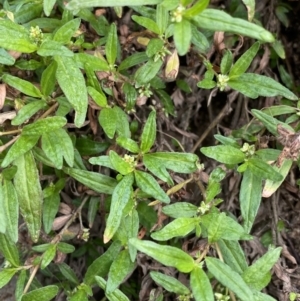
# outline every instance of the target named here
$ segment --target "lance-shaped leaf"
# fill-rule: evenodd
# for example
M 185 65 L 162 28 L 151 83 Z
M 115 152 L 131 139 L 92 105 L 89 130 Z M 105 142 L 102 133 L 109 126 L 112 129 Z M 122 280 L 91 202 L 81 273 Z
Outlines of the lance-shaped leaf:
M 0 289 L 4 287 L 12 278 L 18 271 L 19 270 L 14 268 L 10 268 L 8 269 L 2 269 L 0 272 Z
M 106 297 L 111 301 L 129 301 L 128 297 L 121 291 L 118 289 L 117 288 L 114 292 L 110 293 L 105 293 Z M 97 276 L 95 276 L 95 279 L 98 285 L 104 290 L 106 290 L 106 280 L 101 277 Z
M 54 220 L 59 208 L 60 201 L 60 197 L 58 193 L 53 193 L 53 194 L 49 196 L 44 198 L 43 215 L 43 222 L 44 230 L 47 234 L 50 233 L 52 226 Z
M 83 1 L 77 0 L 71 0 L 66 6 L 67 9 L 72 10 L 77 10 L 81 8 L 90 7 L 100 7 L 98 6 L 104 7 L 108 7 L 112 6 L 112 4 L 106 0 L 90 0 L 82 2 Z M 153 5 L 158 4 L 162 1 L 160 0 L 116 0 L 113 5 L 116 6 L 130 6 L 149 5 Z
M 110 266 L 119 253 L 120 249 L 121 249 L 121 245 L 120 241 L 116 240 L 112 242 L 112 243 L 109 247 L 106 252 L 92 262 L 92 264 L 88 267 L 87 272 L 86 272 L 84 277 L 84 281 L 87 285 L 91 285 L 95 283 L 95 276 L 99 276 L 104 277 L 108 274 Z
M 187 235 L 194 230 L 196 226 L 199 222 L 199 218 L 192 218 L 182 217 L 176 219 L 168 224 L 162 229 L 158 231 L 151 234 L 152 238 L 159 241 L 163 241 L 168 240 L 175 237 L 183 237 Z
M 145 52 L 137 52 L 126 58 L 121 62 L 118 68 L 118 71 L 121 71 L 126 70 L 141 63 L 143 63 L 149 59 Z
M 128 250 L 122 250 L 117 256 L 113 262 L 111 266 L 109 271 L 108 278 L 106 286 L 106 293 L 111 294 L 109 293 L 113 293 L 126 277 L 129 274 L 133 271 L 135 267 L 135 263 L 131 261 L 130 256 Z
M 73 57 L 74 55 L 74 53 L 66 47 L 64 46 L 59 42 L 51 40 L 45 40 L 39 47 L 37 51 L 38 55 L 43 56 L 41 57 L 54 56 L 69 57 Z
M 245 255 L 238 241 L 235 241 L 223 240 L 222 239 L 218 241 L 218 245 L 220 248 L 225 263 L 231 267 L 234 270 L 240 274 L 242 274 L 244 270 L 246 270 L 248 266 L 245 256 Z
M 249 267 L 243 272 L 242 276 L 246 283 L 251 287 L 259 291 L 263 289 L 268 284 L 271 279 L 271 275 L 270 271 L 279 258 L 282 249 L 283 248 L 279 247 L 274 249 L 270 249 L 269 251 L 256 261 Z
M 272 167 L 276 170 L 276 171 L 282 175 L 282 180 L 278 181 L 274 181 L 267 179 L 265 182 L 264 189 L 263 187 L 262 197 L 268 198 L 269 197 L 279 188 L 284 180 L 288 174 L 293 163 L 294 162 L 290 159 L 285 159 L 282 164 L 279 168 L 275 166 Z
M 233 57 L 232 52 L 230 50 L 226 49 L 224 52 L 221 62 L 220 67 L 222 75 L 223 74 L 227 74 L 231 68 L 232 67 Z
M 135 178 L 137 186 L 143 191 L 148 194 L 152 196 L 158 200 L 165 203 L 169 203 L 170 202 L 170 198 L 168 196 L 162 189 L 154 178 L 154 177 L 149 174 L 145 172 L 135 170 L 137 171 L 133 172 L 135 173 Z
M 177 51 L 180 56 L 184 55 L 188 52 L 190 45 L 190 44 L 192 37 L 192 32 L 191 25 L 190 21 L 184 18 L 179 22 L 175 22 L 174 27 L 174 40 Z
M 131 197 L 132 192 L 133 174 L 128 174 L 120 181 L 114 190 L 112 196 L 110 211 L 106 224 L 104 235 L 104 243 L 107 243 L 111 239 L 118 229 L 121 222 L 121 219 L 123 214 L 123 210 L 129 201 Z
M 21 156 L 34 147 L 37 142 L 39 138 L 39 135 L 21 135 L 18 139 L 12 146 L 9 150 L 4 159 L 1 165 L 4 169 L 6 167 L 12 162 L 16 159 Z
M 19 267 L 20 265 L 19 252 L 17 247 L 16 244 L 9 239 L 8 239 L 7 235 L 0 233 L 0 250 L 3 255 L 8 262 L 13 266 L 15 267 Z
M 262 178 L 258 176 L 249 170 L 248 169 L 243 173 L 243 177 L 241 185 L 239 197 L 240 201 L 241 211 L 243 219 L 243 226 L 246 232 L 249 233 L 251 229 L 258 211 L 260 204 L 261 200 L 261 196 Z
M 33 155 L 31 151 L 29 151 L 14 161 L 14 163 L 18 168 L 14 178 L 14 183 L 15 187 L 18 197 L 20 209 L 22 215 L 27 226 L 32 239 L 35 243 L 38 240 L 40 232 L 41 227 L 42 209 L 42 203 L 43 197 L 39 177 L 38 171 L 36 165 Z
M 140 240 L 136 238 L 130 238 L 129 243 L 136 247 L 140 251 L 153 258 L 163 264 L 167 266 L 175 267 L 179 271 L 185 273 L 189 273 L 194 267 L 194 262 L 193 258 L 182 250 L 175 247 L 164 245 L 160 245 L 150 241 L 144 240 Z
M 197 215 L 198 211 L 198 207 L 190 203 L 186 202 L 176 202 L 176 203 L 164 206 L 162 209 L 162 211 L 164 214 L 169 216 L 173 218 L 186 217 L 193 217 Z
M 58 286 L 53 285 L 49 285 L 38 289 L 33 290 L 23 295 L 21 301 L 30 301 L 34 300 L 45 301 L 49 301 L 53 299 L 57 294 L 59 289 L 58 290 Z
M 81 22 L 80 18 L 75 18 L 65 23 L 59 28 L 55 31 L 55 33 L 53 37 L 53 40 L 59 42 L 63 44 L 65 44 L 69 43 L 71 39 L 78 29 L 80 25 Z
M 158 166 L 162 166 L 175 172 L 184 173 L 191 173 L 197 170 L 197 164 L 199 160 L 198 156 L 194 154 L 187 153 L 167 152 L 155 152 L 153 153 L 145 154 L 144 156 L 145 160 L 151 159 L 154 163 L 156 161 Z
M 277 96 L 282 96 L 291 100 L 296 100 L 299 98 L 295 94 L 273 79 L 269 77 L 257 74 L 251 73 L 244 73 L 238 77 L 230 79 L 227 84 L 233 89 L 236 90 L 249 97 L 254 99 L 260 96 L 270 97 Z
M 2 184 L 0 181 L 0 233 L 1 233 L 5 234 L 6 232 L 7 222 L 5 212 L 5 199 Z
M 104 93 L 101 93 L 93 87 L 92 86 L 88 86 L 87 89 L 88 92 L 91 97 L 92 97 L 96 104 L 100 106 L 101 107 L 106 107 L 107 105 L 107 99 Z
M 41 135 L 45 133 L 54 131 L 66 125 L 67 121 L 65 117 L 55 116 L 51 117 L 48 117 L 44 119 L 40 119 L 35 122 L 25 126 L 22 130 L 22 135 L 26 135 L 28 136 L 35 135 L 33 136 L 40 135 Z
M 206 257 L 205 261 L 208 269 L 211 274 L 223 285 L 233 292 L 243 301 L 255 301 L 252 291 L 240 275 L 229 267 L 229 266 L 217 259 L 216 258 Z
M 243 0 L 243 2 L 245 5 L 247 9 L 248 13 L 248 20 L 251 22 L 254 16 L 255 12 L 255 0 Z
M 198 0 L 192 7 L 187 9 L 188 10 L 183 11 L 183 15 L 188 18 L 191 18 L 199 14 L 208 6 L 209 2 L 209 0 Z
M 13 22 L 8 19 L 0 19 L 0 33 L 1 31 L 0 40 L 0 47 L 9 50 L 14 50 L 19 52 L 28 53 L 32 53 L 37 49 L 37 45 L 31 41 L 28 30 L 25 27 Z
M 238 59 L 232 67 L 230 71 L 229 76 L 230 78 L 237 77 L 246 72 L 252 62 L 258 51 L 260 46 L 260 42 L 256 42 Z
M 149 115 L 142 132 L 141 139 L 140 147 L 142 152 L 145 153 L 149 152 L 155 141 L 156 137 L 156 112 L 154 111 L 152 111 Z
M 44 96 L 49 96 L 54 90 L 56 82 L 56 73 L 57 65 L 56 61 L 53 60 L 47 67 L 43 72 L 41 78 L 41 83 L 40 81 L 41 86 L 41 90 Z
M 252 237 L 245 232 L 244 228 L 233 219 L 225 215 L 225 213 L 210 213 L 205 215 L 201 217 L 201 222 L 207 229 L 209 242 L 216 242 L 220 239 L 234 240 L 245 239 L 251 239 Z
M 125 149 L 133 153 L 138 153 L 140 150 L 138 144 L 133 140 L 129 138 L 123 137 L 121 136 L 116 139 L 116 143 Z
M 18 241 L 19 211 L 19 205 L 17 196 L 16 191 L 11 181 L 9 180 L 4 179 L 3 181 L 2 192 L 4 207 L 4 212 L 6 223 L 6 234 L 11 241 L 15 243 Z
M 207 275 L 203 270 L 201 267 L 197 266 L 192 270 L 190 278 L 191 287 L 193 294 L 194 297 L 196 301 L 215 301 L 214 296 L 211 284 L 209 279 Z
M 232 146 L 228 145 L 217 145 L 219 146 L 206 147 L 202 147 L 200 150 L 204 155 L 208 157 L 216 160 L 219 162 L 227 164 L 236 164 L 241 163 L 243 162 L 245 158 L 245 154 L 240 150 Z
M 117 124 L 118 120 L 116 112 L 111 108 L 103 108 L 100 112 L 98 120 L 106 135 L 111 139 L 113 139 L 114 136 L 117 128 Z
M 49 246 L 45 252 L 43 253 L 42 258 L 41 265 L 41 269 L 43 269 L 47 267 L 51 262 L 54 258 L 56 254 L 57 249 L 57 245 L 55 244 L 49 244 Z
M 144 85 L 150 82 L 158 73 L 163 63 L 164 62 L 160 59 L 159 58 L 156 62 L 152 59 L 150 59 L 147 63 L 141 66 L 136 72 L 134 76 L 135 79 L 139 85 Z
M 5 74 L 2 76 L 2 80 L 7 84 L 26 95 L 39 98 L 40 97 L 42 97 L 42 94 L 38 88 L 30 82 L 24 80 L 20 78 L 13 76 L 9 74 Z
M 173 277 L 163 274 L 159 272 L 151 271 L 150 274 L 151 278 L 159 285 L 168 291 L 171 292 L 175 293 L 179 295 L 188 295 L 191 293 L 189 289 L 183 284 L 179 281 Z
M 63 171 L 81 183 L 94 190 L 97 192 L 101 193 L 112 194 L 115 188 L 117 183 L 116 180 L 108 176 L 103 175 L 99 173 L 82 170 L 79 169 L 63 167 Z
M 43 9 L 46 16 L 49 17 L 54 6 L 56 2 L 56 0 L 44 0 L 43 3 Z
M 47 107 L 47 105 L 45 101 L 43 100 L 39 100 L 37 101 L 33 101 L 27 104 L 21 108 L 18 112 L 16 116 L 11 122 L 12 125 L 20 125 L 31 118 L 34 114 L 43 109 Z
M 255 24 L 242 19 L 232 17 L 228 14 L 222 11 L 214 9 L 210 9 L 208 8 L 203 11 L 198 15 L 193 18 L 194 22 L 201 28 L 208 29 L 214 31 L 218 31 L 221 29 L 225 32 L 231 32 L 245 36 L 248 36 L 262 41 L 271 43 L 275 40 L 273 36 L 270 32 L 266 30 L 262 27 Z
M 113 22 L 110 26 L 109 33 L 108 31 L 107 41 L 105 46 L 105 50 L 106 58 L 109 64 L 112 66 L 114 65 L 117 57 L 118 45 L 118 38 L 116 25 Z
M 0 50 L 0 63 L 4 65 L 8 65 L 10 66 L 15 64 L 15 59 L 6 51 L 2 48 Z
M 127 160 L 126 157 L 122 158 L 115 152 L 112 149 L 109 153 L 109 158 L 112 165 L 114 169 L 118 171 L 120 174 L 125 175 L 129 174 L 130 173 L 134 170 L 133 162 L 130 162 L 131 158 L 133 160 L 135 159 L 131 157 L 129 155 Z
M 277 171 L 270 165 L 262 160 L 258 158 L 252 158 L 248 160 L 248 167 L 255 176 L 264 179 L 269 179 L 273 181 L 281 181 L 283 178 L 281 174 Z
M 85 121 L 88 103 L 87 91 L 84 78 L 81 72 L 72 58 L 56 56 L 55 59 L 57 63 L 57 67 L 56 76 L 58 82 L 66 97 L 76 112 L 75 117 L 75 124 L 77 127 L 81 127 Z

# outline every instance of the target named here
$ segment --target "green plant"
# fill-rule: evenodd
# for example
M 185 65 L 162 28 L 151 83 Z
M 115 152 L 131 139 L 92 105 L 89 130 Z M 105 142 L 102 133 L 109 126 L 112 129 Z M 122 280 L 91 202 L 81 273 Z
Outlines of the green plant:
M 111 6 L 110 2 L 99 0 L 84 1 L 72 0 L 65 5 L 62 1 L 2 1 L 0 47 L 1 79 L 14 93 L 5 95 L 5 106 L 17 112 L 7 127 L 3 124 L 1 133 L 0 250 L 6 261 L 0 272 L 0 288 L 5 286 L 17 274 L 16 300 L 52 300 L 61 289 L 70 301 L 93 299 L 92 287 L 97 286 L 103 290 L 108 300 L 130 300 L 122 283 L 136 270 L 138 251 L 179 272 L 189 274 L 189 285 L 184 285 L 175 277 L 156 271 L 150 271 L 150 278 L 167 292 L 176 294 L 179 300 L 275 300 L 261 291 L 271 280 L 270 270 L 280 257 L 281 248 L 273 246 L 260 258 L 249 266 L 238 240 L 252 240 L 250 232 L 258 211 L 262 196 L 268 196 L 276 191 L 290 170 L 292 163 L 291 157 L 286 155 L 281 166 L 272 166 L 268 162 L 277 160 L 281 150 L 273 149 L 259 149 L 255 144 L 257 134 L 265 129 L 278 137 L 278 124 L 293 132 L 287 124 L 291 121 L 298 121 L 298 108 L 290 104 L 271 107 L 263 111 L 251 110 L 255 120 L 230 136 L 214 135 L 220 145 L 200 148 L 202 154 L 227 166 L 212 169 L 205 184 L 199 179 L 204 168 L 197 155 L 183 151 L 180 142 L 174 138 L 171 142 L 174 151 L 160 150 L 157 136 L 158 120 L 177 114 L 166 84 L 175 80 L 180 68 L 179 56 L 184 56 L 192 50 L 206 67 L 204 78 L 198 82 L 198 87 L 204 89 L 235 90 L 250 98 L 283 96 L 288 102 L 299 99 L 294 93 L 270 77 L 247 72 L 262 43 L 272 43 L 276 40 L 270 32 L 250 21 L 254 18 L 255 4 L 251 1 L 242 1 L 247 5 L 249 21 L 232 17 L 225 12 L 207 7 L 210 1 L 202 0 L 197 1 L 119 0 L 114 2 L 114 13 L 121 17 L 123 8 L 127 6 L 134 12 L 131 18 L 135 28 L 146 28 L 147 33 L 139 35 L 143 50 L 124 57 L 117 25 L 109 22 L 103 15 L 96 17 L 90 8 Z M 219 72 L 215 71 L 214 64 L 205 56 L 211 46 L 213 31 L 222 31 L 258 39 L 234 64 L 232 52 L 228 49 L 223 51 Z M 240 202 L 242 225 L 232 216 L 221 211 L 218 206 L 223 200 L 219 195 L 222 191 L 222 182 L 228 170 L 241 174 Z M 81 258 L 90 253 L 93 259 L 80 279 L 73 269 L 62 260 L 68 253 Z M 197 183 L 203 196 L 194 204 L 187 201 L 177 202 L 176 195 L 188 183 Z M 70 179 L 84 185 L 84 189 L 75 191 L 76 198 L 62 211 L 61 192 L 68 187 Z M 205 247 L 194 252 L 180 249 L 180 239 L 188 237 L 207 239 Z M 89 237 L 90 230 L 99 218 L 100 202 L 105 213 L 103 237 Z M 19 243 L 19 211 L 27 228 L 32 246 L 25 248 Z M 159 101 L 144 108 L 143 123 L 133 116 L 139 107 L 152 97 Z M 33 278 L 40 273 L 58 280 L 47 286 Z M 188 93 L 191 89 L 185 81 L 177 81 L 178 87 Z M 91 27 L 92 37 L 85 35 L 83 23 Z M 280 121 L 273 116 L 291 114 L 290 119 Z M 74 237 L 83 242 L 76 251 Z M 177 173 L 189 175 L 175 182 Z M 168 217 L 168 223 L 162 228 L 162 220 Z M 30 81 L 26 79 L 25 72 L 31 73 Z M 138 298 L 136 290 L 128 295 Z M 100 247 L 104 250 L 100 257 L 97 251 Z M 91 132 L 84 133 L 87 126 L 91 127 Z M 213 278 L 219 285 L 212 286 Z M 99 142 L 93 136 L 102 136 Z M 72 228 L 78 218 L 78 227 Z M 161 293 L 156 300 L 164 299 Z

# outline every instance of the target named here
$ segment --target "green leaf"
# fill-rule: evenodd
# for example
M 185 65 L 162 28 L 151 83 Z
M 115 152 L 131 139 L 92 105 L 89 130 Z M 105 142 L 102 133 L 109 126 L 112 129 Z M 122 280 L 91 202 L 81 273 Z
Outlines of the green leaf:
M 57 67 L 56 76 L 59 85 L 70 103 L 75 110 L 75 123 L 76 127 L 81 127 L 85 121 L 88 103 L 87 91 L 84 78 L 81 72 L 76 65 L 72 58 L 55 56 L 55 59 L 57 63 Z
M 231 51 L 227 49 L 225 49 L 224 52 L 221 62 L 220 66 L 221 72 L 224 75 L 228 73 L 232 66 L 233 60 L 233 56 Z
M 93 68 L 89 71 L 109 71 L 109 66 L 107 62 L 105 60 L 95 56 L 87 54 L 88 53 L 76 53 L 73 58 L 76 63 L 78 68 L 85 69 L 87 64 L 88 64 L 90 68 L 88 69 Z
M 251 21 L 252 21 L 253 18 L 255 13 L 255 0 L 242 0 L 246 7 L 248 12 L 248 20 Z
M 107 105 L 107 101 L 106 97 L 104 93 L 101 93 L 94 88 L 95 87 L 88 86 L 87 88 L 88 94 L 92 97 L 96 104 L 100 106 L 101 107 L 106 107 Z
M 145 154 L 143 157 L 143 163 L 148 170 L 150 171 L 157 177 L 163 181 L 168 183 L 169 185 L 173 185 L 173 181 L 165 166 L 160 164 L 160 162 L 154 159 L 150 156 L 151 154 Z
M 56 73 L 57 65 L 56 61 L 53 60 L 47 67 L 43 72 L 41 78 L 41 90 L 44 96 L 48 96 L 54 91 L 56 80 Z
M 57 249 L 57 245 L 55 244 L 50 244 L 49 246 L 42 256 L 41 265 L 41 269 L 43 269 L 47 267 L 51 262 L 54 258 L 56 254 Z
M 174 23 L 174 39 L 175 45 L 179 55 L 182 56 L 186 54 L 188 52 L 190 45 L 192 37 L 192 35 L 191 22 L 184 18 L 179 22 Z
M 246 233 L 250 233 L 253 224 L 259 208 L 261 201 L 261 196 L 262 178 L 253 173 L 248 169 L 243 173 L 243 177 L 241 185 L 239 197 L 242 216 L 243 218 L 243 226 Z
M 160 29 L 156 22 L 151 19 L 150 19 L 146 17 L 134 15 L 133 14 L 132 18 L 135 22 L 144 27 L 150 31 L 159 35 L 160 33 Z
M 24 154 L 28 151 L 32 149 L 37 142 L 39 138 L 39 135 L 21 135 L 18 139 L 12 146 L 9 150 L 4 159 L 2 162 L 1 166 L 4 168 L 8 166 L 13 161 Z
M 146 54 L 147 54 L 149 58 L 155 56 L 155 54 L 159 53 L 162 49 L 164 45 L 164 41 L 160 39 L 156 38 L 152 38 L 154 39 L 150 39 L 149 43 L 147 45 Z
M 159 241 L 163 241 L 168 240 L 175 237 L 183 237 L 187 235 L 194 230 L 196 226 L 199 222 L 199 218 L 180 217 L 169 223 L 162 229 L 151 234 L 152 238 Z
M 156 112 L 154 111 L 152 111 L 149 115 L 144 127 L 141 136 L 141 140 L 140 147 L 142 152 L 145 153 L 149 152 L 151 148 L 155 142 L 156 136 Z
M 94 190 L 97 192 L 101 193 L 112 194 L 115 188 L 117 183 L 116 180 L 110 177 L 101 174 L 96 172 L 92 172 L 78 169 L 72 168 L 63 167 L 63 171 L 81 183 Z
M 167 291 L 175 293 L 179 295 L 188 295 L 190 294 L 190 290 L 183 284 L 179 281 L 173 277 L 163 274 L 159 272 L 151 271 L 150 274 L 150 276 L 157 284 L 158 285 L 162 287 Z
M 118 38 L 116 25 L 113 22 L 110 26 L 109 33 L 108 31 L 107 41 L 105 46 L 105 50 L 106 58 L 109 64 L 112 66 L 114 65 L 117 57 L 118 43 Z
M 169 217 L 176 218 L 185 217 L 187 218 L 196 216 L 198 212 L 198 207 L 190 203 L 186 202 L 176 202 L 176 203 L 164 206 L 162 209 L 162 212 L 166 215 L 171 216 Z
M 42 206 L 43 196 L 40 184 L 39 176 L 35 161 L 31 150 L 15 160 L 14 163 L 18 168 L 14 178 L 14 184 L 18 197 L 20 209 L 22 215 L 29 231 L 31 237 L 34 242 L 37 242 L 40 234 L 41 226 L 42 210 Z
M 284 160 L 282 164 L 279 168 L 277 166 L 273 166 L 273 167 L 278 173 L 282 175 L 282 179 L 279 181 L 274 181 L 267 179 L 265 182 L 264 189 L 263 187 L 262 197 L 268 198 L 269 197 L 279 188 L 284 180 L 288 174 L 290 170 L 293 163 L 294 162 L 290 159 L 286 159 L 288 160 Z
M 0 39 L 0 47 L 9 50 L 13 50 L 24 53 L 31 53 L 37 50 L 37 45 L 31 41 L 28 30 L 23 26 L 15 23 L 8 19 L 0 19 L 0 30 L 1 34 Z
M 109 157 L 110 156 L 101 156 L 97 157 L 93 157 L 89 159 L 89 162 L 94 165 L 98 165 L 107 167 L 111 169 L 114 169 L 113 164 L 112 166 L 111 161 Z
M 206 156 L 210 158 L 214 159 L 219 162 L 227 164 L 235 164 L 242 163 L 245 159 L 245 154 L 240 150 L 232 146 L 228 145 L 217 145 L 219 146 L 203 147 L 199 150 Z
M 19 273 L 16 285 L 15 294 L 15 299 L 16 301 L 20 301 L 24 290 L 27 278 L 26 272 L 28 272 L 25 270 L 21 270 L 21 272 Z
M 109 155 L 110 160 L 113 167 L 116 170 L 121 174 L 124 175 L 126 175 L 130 173 L 134 170 L 134 168 L 133 164 L 129 162 L 124 158 L 124 159 L 120 157 L 117 153 L 112 150 L 110 150 Z
M 64 24 L 59 28 L 56 31 L 53 37 L 53 40 L 60 43 L 65 44 L 69 43 L 71 40 L 71 39 L 78 29 L 80 25 L 81 21 L 80 18 L 75 18 Z
M 51 40 L 46 40 L 46 41 L 42 43 L 39 47 L 37 51 L 37 54 L 43 57 L 52 56 L 72 57 L 74 56 L 74 53 L 66 47 L 64 46 L 59 42 Z
M 33 136 L 41 135 L 45 133 L 54 131 L 61 128 L 66 125 L 67 121 L 68 120 L 64 117 L 56 116 L 51 116 L 53 117 L 48 117 L 44 119 L 40 119 L 35 122 L 25 126 L 22 130 L 22 135 Z
M 191 18 L 199 14 L 208 6 L 209 2 L 209 0 L 198 0 L 192 7 L 184 11 L 183 12 L 183 16 L 187 18 Z
M 6 234 L 9 239 L 14 243 L 18 242 L 18 237 L 19 215 L 19 204 L 15 188 L 10 180 L 3 179 L 2 193 L 3 201 L 4 212 L 6 223 Z
M 71 268 L 71 267 L 66 264 L 67 263 L 62 262 L 62 263 L 57 264 L 58 267 L 63 276 L 71 283 L 75 285 L 79 285 L 79 281 L 75 273 Z
M 160 201 L 165 203 L 169 203 L 170 202 L 170 198 L 168 196 L 162 189 L 154 178 L 149 174 L 148 173 L 136 170 L 134 173 L 137 186 L 143 191 L 148 194 Z
M 271 43 L 275 40 L 273 36 L 270 32 L 266 30 L 262 27 L 255 24 L 242 19 L 232 17 L 228 14 L 220 10 L 212 9 L 207 8 L 200 14 L 194 17 L 193 20 L 200 28 L 208 29 L 212 31 L 218 31 L 221 29 L 225 32 L 232 32 L 244 36 L 248 36 L 261 41 Z
M 111 301 L 130 301 L 126 295 L 122 293 L 119 289 L 116 289 L 114 292 L 110 293 L 105 293 L 106 297 Z M 106 282 L 102 277 L 96 276 L 95 275 L 95 279 L 98 285 L 104 290 L 106 289 Z
M 73 253 L 75 251 L 75 247 L 74 246 L 67 243 L 61 242 L 59 242 L 57 246 L 57 249 L 61 252 L 66 254 Z
M 90 0 L 82 2 L 81 0 L 71 0 L 66 6 L 67 9 L 72 10 L 77 10 L 81 8 L 88 7 L 108 7 L 112 6 L 112 3 L 108 2 L 105 0 Z M 162 1 L 160 0 L 118 0 L 114 1 L 113 6 L 129 6 L 148 5 L 153 5 L 158 4 Z
M 30 82 L 24 80 L 17 77 L 13 76 L 9 74 L 4 74 L 2 77 L 2 81 L 3 81 L 7 84 L 26 95 L 39 98 L 42 97 L 42 94 L 38 88 Z M 1 23 L 1 19 L 0 21 Z
M 100 142 L 89 139 L 85 137 L 81 137 L 83 138 L 77 138 L 76 141 L 76 148 L 82 156 L 88 156 L 98 154 L 103 152 L 111 145 L 108 143 L 104 142 Z
M 85 274 L 84 279 L 84 283 L 91 286 L 92 285 L 96 283 L 95 278 L 95 277 L 99 276 L 104 277 L 108 274 L 110 266 L 119 253 L 120 249 L 121 249 L 121 245 L 120 241 L 116 240 L 112 242 L 112 243 L 109 247 L 106 252 L 92 262 L 92 263 L 88 268 L 86 273 Z
M 130 56 L 129 56 L 122 61 L 118 68 L 118 71 L 128 70 L 130 68 L 141 63 L 143 63 L 149 59 L 145 52 L 138 52 L 136 53 L 135 53 Z
M 10 264 L 15 267 L 19 267 L 20 266 L 19 251 L 16 244 L 10 240 L 9 240 L 7 236 L 1 233 L 0 234 L 0 249 L 1 253 Z
M 240 245 L 238 241 L 235 241 L 223 240 L 222 239 L 218 241 L 218 245 L 220 248 L 225 263 L 229 266 L 234 270 L 240 274 L 242 274 L 247 268 L 248 267 L 244 252 Z
M 278 260 L 280 256 L 282 250 L 281 246 L 277 248 L 268 250 L 268 252 L 266 253 L 243 272 L 242 276 L 245 282 L 251 287 L 259 291 L 263 289 L 268 284 L 271 279 L 270 275 L 271 277 L 270 271 L 274 265 Z M 266 279 L 267 277 L 268 281 L 266 283 Z
M 254 99 L 260 96 L 270 97 L 277 96 L 282 96 L 288 99 L 292 100 L 296 100 L 299 98 L 295 94 L 270 77 L 252 73 L 245 73 L 236 78 L 233 78 L 228 81 L 228 85 L 233 89 L 238 91 L 247 96 Z
M 209 257 L 206 257 L 205 261 L 208 269 L 211 274 L 222 284 L 230 290 L 234 292 L 242 301 L 254 301 L 254 297 L 251 289 L 247 285 L 240 275 L 229 267 L 229 266 L 217 259 Z
M 33 101 L 27 104 L 20 109 L 17 114 L 16 117 L 13 118 L 11 122 L 12 125 L 20 125 L 31 118 L 31 117 L 39 111 L 47 107 L 47 105 L 45 101 L 43 100 L 39 100 L 37 101 Z
M 128 242 L 135 247 L 140 251 L 153 258 L 164 265 L 174 267 L 179 271 L 184 273 L 188 273 L 192 271 L 194 267 L 194 261 L 192 257 L 180 249 L 170 246 L 164 245 L 160 245 L 150 241 L 144 240 L 140 240 L 136 238 L 131 238 Z
M 49 301 L 53 299 L 58 293 L 58 286 L 53 285 L 49 285 L 41 288 L 39 288 L 29 292 L 22 296 L 22 297 L 21 301 L 30 301 L 34 300 L 45 301 Z
M 156 23 L 159 29 L 159 34 L 161 35 L 166 31 L 168 24 L 169 19 L 169 15 L 167 10 L 162 4 L 158 4 L 156 8 Z
M 247 71 L 258 51 L 260 46 L 260 42 L 256 42 L 238 59 L 232 67 L 229 73 L 229 78 L 231 79 L 235 77 L 238 77 Z
M 201 267 L 196 266 L 191 272 L 190 279 L 190 283 L 193 294 L 195 301 L 215 301 L 214 296 L 211 284 L 209 279 L 207 275 L 203 270 Z
M 269 179 L 273 181 L 280 181 L 283 179 L 282 175 L 275 170 L 272 166 L 258 158 L 252 158 L 248 160 L 248 167 L 255 176 L 264 179 Z
M 0 233 L 6 234 L 6 230 L 7 224 L 9 221 L 6 221 L 5 208 L 5 202 L 6 202 L 2 186 L 2 183 L 0 183 Z
M 198 87 L 204 89 L 211 89 L 215 88 L 217 84 L 216 83 L 215 81 L 208 79 L 204 79 L 199 82 L 197 84 Z
M 10 268 L 8 269 L 2 269 L 0 272 L 0 289 L 4 287 L 7 283 L 9 283 L 12 278 L 18 271 L 19 270 L 14 268 Z
M 196 171 L 197 169 L 197 164 L 199 159 L 197 155 L 189 153 L 166 152 L 154 152 L 156 153 L 152 153 L 146 154 L 145 153 L 144 158 L 150 159 L 157 162 L 157 165 L 162 166 L 175 172 L 184 173 L 191 173 Z
M 133 140 L 132 139 L 120 136 L 116 139 L 116 143 L 120 146 L 129 151 L 133 153 L 139 153 L 140 150 L 138 144 Z
M 115 106 L 113 109 L 114 113 L 115 112 L 117 120 L 116 127 L 117 135 L 129 138 L 131 134 L 129 125 L 128 116 L 119 106 Z
M 54 6 L 56 2 L 56 0 L 44 0 L 43 3 L 43 9 L 46 16 L 49 17 Z
M 8 65 L 11 66 L 15 64 L 15 59 L 6 51 L 2 48 L 0 48 L 0 63 L 4 65 Z
M 124 177 L 118 184 L 113 191 L 109 215 L 106 224 L 104 235 L 104 243 L 107 243 L 111 239 L 118 229 L 121 222 L 121 219 L 123 214 L 123 210 L 129 201 L 132 193 L 133 175 L 129 174 Z
M 209 213 L 201 217 L 201 222 L 206 228 L 208 232 L 208 238 L 209 242 L 216 242 L 221 239 L 232 240 L 249 239 L 252 237 L 246 233 L 242 226 L 233 219 L 229 217 L 224 213 Z
M 135 263 L 131 261 L 130 256 L 128 250 L 122 250 L 117 256 L 113 262 L 111 266 L 109 271 L 108 278 L 106 286 L 106 293 L 108 294 L 113 293 L 126 277 L 129 274 L 135 269 Z
M 143 85 L 149 83 L 158 73 L 163 63 L 161 59 L 155 61 L 152 59 L 150 59 L 147 63 L 141 66 L 136 72 L 134 76 L 135 79 L 139 85 Z
M 114 137 L 117 125 L 117 119 L 116 112 L 111 108 L 104 108 L 100 111 L 99 118 L 99 122 L 105 133 L 110 139 L 114 139 L 112 138 Z
M 58 193 L 54 193 L 48 197 L 44 197 L 43 208 L 43 221 L 44 231 L 48 234 L 50 233 L 52 226 L 54 220 L 59 208 L 60 201 L 60 197 Z

